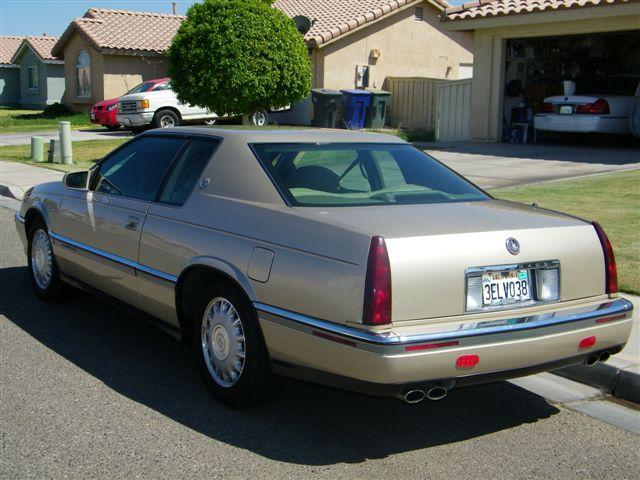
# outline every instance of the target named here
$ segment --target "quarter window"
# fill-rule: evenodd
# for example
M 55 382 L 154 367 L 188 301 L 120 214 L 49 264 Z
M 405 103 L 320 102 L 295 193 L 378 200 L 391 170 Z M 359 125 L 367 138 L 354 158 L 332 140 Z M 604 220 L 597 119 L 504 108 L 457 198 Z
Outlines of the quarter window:
M 180 207 L 186 201 L 219 143 L 220 142 L 208 140 L 193 139 L 181 154 L 166 181 L 163 187 L 159 198 L 159 202 Z
M 38 67 L 36 66 L 29 66 L 27 70 L 28 72 L 28 89 L 31 90 L 37 90 L 39 86 L 38 81 Z
M 144 137 L 125 146 L 102 162 L 92 182 L 93 190 L 101 193 L 118 196 L 123 196 L 145 201 L 152 201 L 155 197 L 163 178 L 177 153 L 186 141 L 179 138 L 157 137 Z
M 76 59 L 75 65 L 76 73 L 76 93 L 77 97 L 90 97 L 91 93 L 91 85 L 90 78 L 91 74 L 90 59 L 89 55 L 85 50 L 81 50 Z

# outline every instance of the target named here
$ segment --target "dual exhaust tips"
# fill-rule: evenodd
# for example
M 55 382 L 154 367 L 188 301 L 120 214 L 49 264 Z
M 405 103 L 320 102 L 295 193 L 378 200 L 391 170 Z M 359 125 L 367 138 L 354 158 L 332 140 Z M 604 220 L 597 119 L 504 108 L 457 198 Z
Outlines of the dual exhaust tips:
M 604 352 L 590 354 L 590 355 L 586 357 L 583 363 L 587 366 L 593 366 L 600 362 L 601 363 L 606 362 L 610 357 L 610 353 L 607 351 L 602 351 Z
M 445 398 L 448 392 L 455 384 L 454 379 L 440 384 L 431 384 L 423 386 L 415 386 L 407 387 L 399 397 L 406 403 L 411 404 L 415 404 L 419 403 L 425 399 L 436 401 Z

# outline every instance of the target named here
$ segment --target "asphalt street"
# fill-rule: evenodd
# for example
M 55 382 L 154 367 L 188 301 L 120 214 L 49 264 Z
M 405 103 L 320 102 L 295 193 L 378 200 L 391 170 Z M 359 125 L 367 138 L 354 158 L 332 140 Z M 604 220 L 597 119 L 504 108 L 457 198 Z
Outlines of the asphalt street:
M 47 304 L 37 301 L 28 284 L 25 258 L 15 231 L 12 211 L 0 207 L 0 432 L 1 438 L 0 475 L 4 478 L 386 478 L 500 478 L 625 479 L 638 478 L 640 436 L 590 417 L 507 382 L 452 391 L 444 401 L 407 405 L 396 400 L 367 397 L 287 380 L 279 398 L 267 405 L 244 411 L 230 410 L 213 401 L 198 377 L 188 347 L 157 330 L 79 291 L 63 303 Z

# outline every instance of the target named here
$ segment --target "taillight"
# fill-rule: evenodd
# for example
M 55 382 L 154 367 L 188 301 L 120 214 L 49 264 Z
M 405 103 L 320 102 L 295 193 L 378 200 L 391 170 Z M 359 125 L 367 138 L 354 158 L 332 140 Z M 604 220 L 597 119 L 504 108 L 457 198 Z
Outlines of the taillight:
M 371 241 L 368 259 L 365 283 L 363 313 L 363 323 L 369 325 L 383 325 L 391 323 L 391 273 L 388 254 L 385 241 L 381 236 L 374 236 Z
M 617 271 L 613 248 L 607 236 L 601 226 L 596 222 L 592 222 L 592 224 L 595 229 L 600 241 L 603 251 L 605 263 L 605 278 L 606 276 L 605 291 L 608 294 L 618 293 Z
M 610 110 L 608 102 L 605 99 L 601 98 L 595 102 L 584 105 L 580 105 L 576 107 L 575 114 L 609 114 Z
M 554 113 L 554 105 L 551 103 L 546 103 L 546 102 L 542 104 L 541 111 L 543 113 Z

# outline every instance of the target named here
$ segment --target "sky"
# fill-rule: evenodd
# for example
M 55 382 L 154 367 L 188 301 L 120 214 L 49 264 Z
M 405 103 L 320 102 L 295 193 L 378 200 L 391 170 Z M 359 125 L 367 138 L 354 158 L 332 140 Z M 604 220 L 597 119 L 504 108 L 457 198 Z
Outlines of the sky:
M 0 35 L 40 35 L 44 33 L 48 35 L 57 36 L 61 35 L 73 18 L 82 16 L 89 8 L 94 7 L 140 11 L 148 11 L 164 13 L 172 13 L 172 0 L 166 0 L 29 0 L 0 0 Z M 196 0 L 176 0 L 178 14 L 185 14 L 188 7 Z M 450 0 L 451 4 L 461 4 L 463 0 Z

